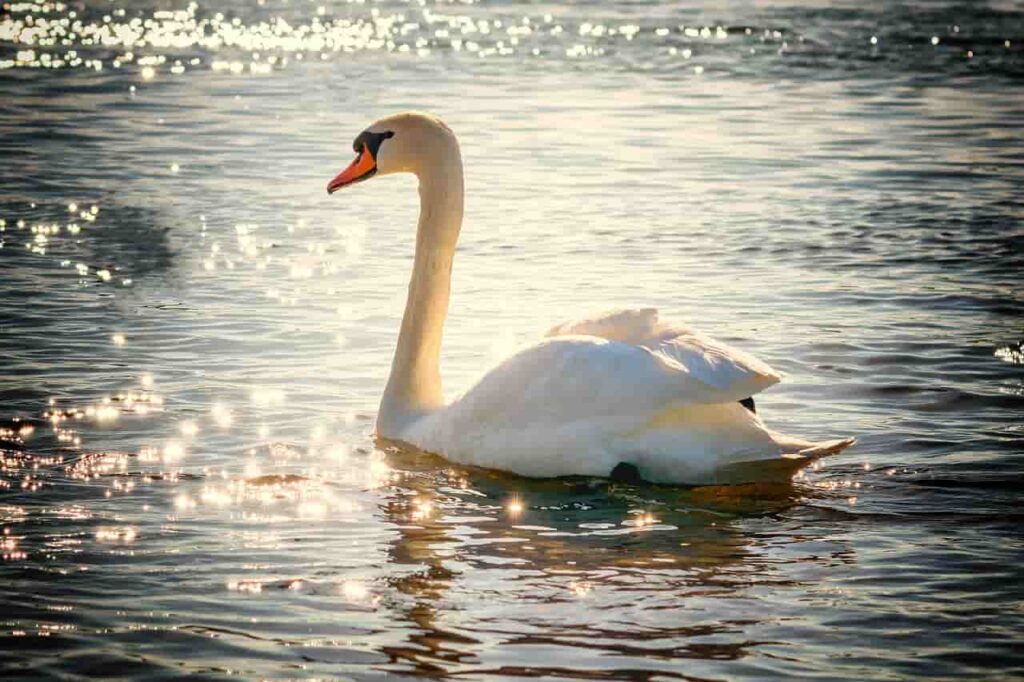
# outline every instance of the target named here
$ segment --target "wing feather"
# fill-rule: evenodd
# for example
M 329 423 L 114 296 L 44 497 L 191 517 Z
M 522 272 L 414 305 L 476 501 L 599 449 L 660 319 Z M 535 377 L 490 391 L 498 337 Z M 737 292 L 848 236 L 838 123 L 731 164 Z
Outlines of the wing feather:
M 652 308 L 613 311 L 575 322 L 564 323 L 553 328 L 548 333 L 549 337 L 572 335 L 588 335 L 641 347 L 682 368 L 688 379 L 698 381 L 708 387 L 706 398 L 692 401 L 704 403 L 740 400 L 753 395 L 780 381 L 782 376 L 767 364 L 750 354 L 683 326 L 659 322 L 657 310 Z
M 581 320 L 563 323 L 554 327 L 547 332 L 546 337 L 581 335 L 594 336 L 613 341 L 618 341 L 639 346 L 643 340 L 655 334 L 659 323 L 657 310 L 653 308 L 644 309 L 627 309 L 612 311 Z

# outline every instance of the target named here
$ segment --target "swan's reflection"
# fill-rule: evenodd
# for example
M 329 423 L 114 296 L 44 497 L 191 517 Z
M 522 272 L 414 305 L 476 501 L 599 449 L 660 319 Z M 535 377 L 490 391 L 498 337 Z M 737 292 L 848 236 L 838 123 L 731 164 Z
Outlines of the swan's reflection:
M 607 675 L 608 656 L 616 656 L 613 665 L 619 669 L 643 659 L 738 659 L 754 644 L 743 633 L 766 615 L 744 609 L 748 587 L 780 580 L 773 567 L 740 526 L 741 520 L 776 514 L 795 504 L 801 494 L 791 486 L 686 489 L 612 484 L 602 479 L 530 480 L 494 472 L 462 468 L 399 442 L 377 441 L 392 467 L 404 473 L 401 486 L 390 489 L 381 507 L 400 532 L 388 551 L 391 563 L 409 571 L 389 581 L 395 595 L 394 612 L 405 615 L 414 631 L 404 644 L 384 648 L 394 665 L 424 675 L 479 672 L 545 675 L 589 665 L 593 674 Z M 522 652 L 516 661 L 509 658 L 509 650 Z

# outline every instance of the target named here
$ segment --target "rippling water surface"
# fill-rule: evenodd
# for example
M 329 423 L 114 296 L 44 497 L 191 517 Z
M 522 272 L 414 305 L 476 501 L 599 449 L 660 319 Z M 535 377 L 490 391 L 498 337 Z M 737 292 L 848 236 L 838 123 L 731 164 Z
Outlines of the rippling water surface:
M 1008 677 L 1024 675 L 1020 489 L 1024 481 L 1024 146 L 1024 11 L 1013 3 L 721 3 L 703 11 L 639 3 L 382 2 L 86 2 L 5 2 L 0 9 L 0 639 L 3 676 L 357 678 L 420 676 L 669 679 Z M 438 112 L 460 135 L 467 172 L 467 216 L 456 264 L 443 367 L 448 393 L 458 393 L 487 365 L 563 318 L 619 305 L 648 305 L 756 353 L 789 376 L 757 401 L 772 426 L 811 437 L 859 436 L 858 445 L 785 488 L 691 489 L 614 485 L 598 480 L 532 481 L 472 470 L 372 440 L 372 424 L 396 338 L 413 248 L 416 196 L 411 178 L 382 178 L 327 199 L 324 184 L 350 160 L 350 140 L 373 119 L 408 107 Z

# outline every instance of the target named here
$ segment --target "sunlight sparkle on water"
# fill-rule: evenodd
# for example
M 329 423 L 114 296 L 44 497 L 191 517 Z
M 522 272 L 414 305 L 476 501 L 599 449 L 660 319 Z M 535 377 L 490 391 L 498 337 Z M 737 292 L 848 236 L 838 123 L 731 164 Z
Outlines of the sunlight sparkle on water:
M 1007 363 L 1018 365 L 1024 365 L 1024 340 L 1015 344 L 1003 346 L 996 349 L 994 353 L 995 357 Z
M 569 589 L 578 597 L 584 597 L 588 595 L 593 588 L 592 582 L 584 581 L 573 581 L 569 583 Z
M 216 425 L 222 429 L 227 429 L 232 426 L 234 419 L 233 413 L 229 407 L 222 403 L 215 403 L 211 409 L 211 415 Z
M 362 581 L 354 580 L 347 580 L 342 584 L 340 592 L 345 599 L 352 602 L 359 603 L 375 602 L 377 600 L 371 597 L 370 591 Z
M 371 461 L 367 470 L 367 484 L 372 488 L 380 487 L 390 482 L 394 473 L 382 458 L 374 458 Z
M 174 500 L 174 505 L 177 510 L 184 511 L 195 509 L 197 505 L 195 500 L 185 493 L 179 493 Z
M 186 450 L 184 444 L 176 440 L 170 440 L 163 446 L 163 461 L 167 463 L 172 463 L 180 461 L 186 457 Z
M 330 510 L 329 506 L 326 501 L 313 499 L 315 500 L 304 500 L 299 503 L 297 507 L 297 513 L 300 518 L 311 519 L 323 519 L 327 517 Z
M 248 579 L 250 580 L 232 580 L 227 583 L 227 588 L 232 591 L 254 594 L 258 594 L 262 592 L 263 585 L 261 581 Z
M 200 495 L 200 501 L 205 504 L 216 507 L 226 507 L 234 503 L 236 499 L 229 490 L 207 486 L 208 487 L 204 487 Z
M 524 503 L 517 495 L 507 502 L 506 509 L 507 513 L 514 518 L 520 516 L 524 510 Z
M 336 463 L 344 463 L 348 461 L 352 451 L 352 446 L 347 443 L 341 442 L 336 442 L 328 446 L 324 451 L 325 458 Z
M 95 533 L 95 537 L 98 542 L 105 543 L 118 543 L 129 544 L 135 541 L 138 535 L 136 527 L 99 527 Z
M 278 388 L 264 387 L 253 387 L 250 392 L 250 397 L 252 404 L 259 407 L 280 406 L 285 404 L 286 400 L 286 395 L 284 391 Z
M 428 499 L 417 498 L 413 502 L 413 510 L 411 516 L 413 520 L 423 520 L 429 518 L 433 512 L 433 503 Z
M 312 20 L 271 16 L 251 23 L 219 13 L 207 14 L 194 2 L 179 10 L 159 10 L 128 19 L 124 14 L 103 16 L 103 20 L 78 18 L 61 3 L 17 3 L 0 23 L 0 39 L 25 48 L 0 61 L 0 68 L 50 68 L 126 69 L 134 63 L 143 82 L 154 82 L 164 66 L 176 77 L 200 66 L 223 74 L 265 76 L 288 66 L 291 61 L 330 60 L 356 52 L 384 52 L 413 55 L 426 60 L 437 51 L 472 54 L 479 58 L 537 57 L 555 52 L 573 60 L 601 58 L 648 35 L 660 41 L 684 39 L 688 42 L 722 42 L 731 36 L 724 26 L 666 26 L 646 28 L 634 23 L 608 24 L 585 20 L 577 26 L 559 23 L 550 13 L 522 16 L 520 21 L 486 20 L 455 11 L 423 11 L 414 23 L 403 11 L 389 11 L 374 6 L 366 17 L 343 12 L 332 18 L 328 6 L 319 6 Z M 783 42 L 782 32 L 767 29 L 758 37 L 746 29 L 747 40 Z M 108 51 L 95 59 L 79 53 L 80 47 L 103 46 Z M 675 56 L 679 49 L 671 44 L 666 53 Z M 191 56 L 198 49 L 206 56 Z M 67 17 L 48 16 L 67 12 Z
M 642 529 L 655 524 L 658 522 L 654 515 L 649 512 L 641 510 L 634 510 L 630 512 L 630 517 L 623 521 L 623 525 L 632 526 L 638 529 Z

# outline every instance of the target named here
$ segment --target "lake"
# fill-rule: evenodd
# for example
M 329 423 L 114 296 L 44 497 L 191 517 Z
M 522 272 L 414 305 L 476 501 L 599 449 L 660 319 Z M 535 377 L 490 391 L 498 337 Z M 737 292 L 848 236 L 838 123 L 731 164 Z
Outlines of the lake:
M 646 680 L 1024 678 L 1024 345 L 1024 8 L 1012 2 L 720 2 L 703 9 L 640 2 L 166 1 L 6 2 L 0 10 L 0 659 L 4 678 L 254 679 L 511 678 Z M 698 488 L 613 484 L 601 479 L 533 480 L 468 468 L 373 438 L 374 418 L 391 362 L 412 262 L 418 200 L 412 176 L 383 177 L 328 198 L 325 184 L 352 159 L 351 140 L 375 119 L 407 108 L 435 112 L 460 136 L 468 193 L 442 361 L 446 394 L 456 396 L 490 365 L 559 322 L 617 306 L 647 306 L 763 358 L 787 377 L 756 400 L 770 427 L 814 439 L 856 436 L 859 444 L 784 485 Z

